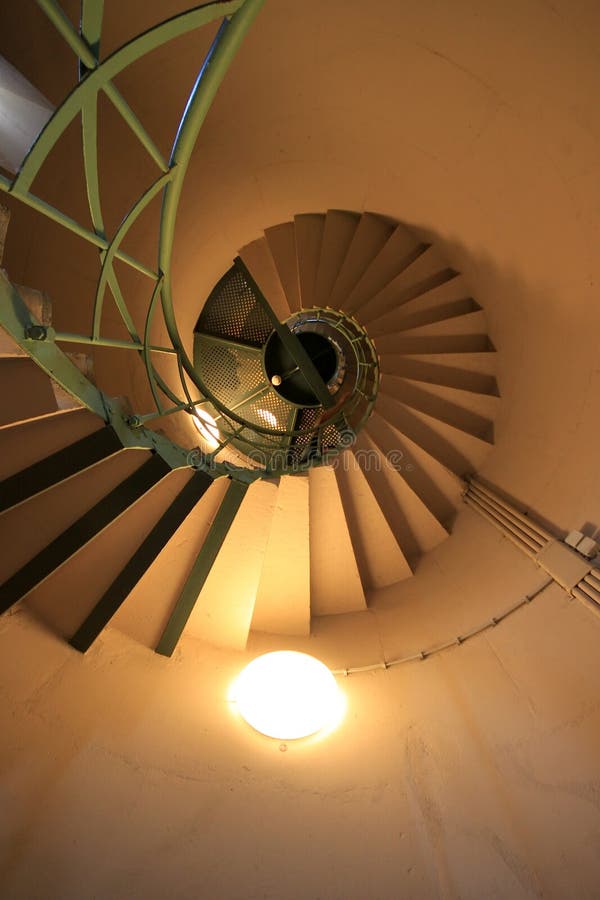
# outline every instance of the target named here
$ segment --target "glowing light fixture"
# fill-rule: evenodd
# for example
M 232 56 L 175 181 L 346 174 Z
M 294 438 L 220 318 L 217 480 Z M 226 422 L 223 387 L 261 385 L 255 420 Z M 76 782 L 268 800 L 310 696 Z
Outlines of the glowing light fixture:
M 256 414 L 267 424 L 276 429 L 278 424 L 276 417 L 271 411 L 261 408 L 256 410 Z
M 278 651 L 265 654 L 255 659 L 244 669 L 234 684 L 231 696 L 245 721 L 262 734 L 282 740 L 291 740 L 309 736 L 327 727 L 332 728 L 339 722 L 344 710 L 343 699 L 332 673 L 322 662 L 307 654 L 289 651 Z
M 217 427 L 215 419 L 206 411 L 195 407 L 193 415 L 194 424 L 201 435 L 211 448 L 217 447 L 219 442 L 219 431 Z

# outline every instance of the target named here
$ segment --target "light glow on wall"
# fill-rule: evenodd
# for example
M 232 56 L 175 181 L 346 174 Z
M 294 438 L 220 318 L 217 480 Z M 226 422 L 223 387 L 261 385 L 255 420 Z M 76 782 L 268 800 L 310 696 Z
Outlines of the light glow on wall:
M 261 656 L 253 660 L 242 672 L 234 684 L 231 695 L 245 721 L 262 734 L 281 740 L 292 740 L 309 736 L 326 728 L 329 732 L 341 720 L 344 710 L 344 701 L 333 674 L 322 662 L 307 654 L 290 651 L 276 651 Z
M 278 428 L 278 423 L 276 417 L 271 411 L 262 408 L 256 410 L 256 414 L 268 425 L 274 428 Z
M 193 414 L 194 424 L 201 435 L 212 450 L 218 446 L 220 435 L 214 418 L 206 411 L 195 407 Z

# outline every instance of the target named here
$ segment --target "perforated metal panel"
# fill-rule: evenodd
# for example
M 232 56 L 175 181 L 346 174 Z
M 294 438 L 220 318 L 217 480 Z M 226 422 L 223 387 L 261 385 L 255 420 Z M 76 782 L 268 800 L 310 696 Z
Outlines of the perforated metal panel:
M 229 270 L 212 291 L 202 311 L 196 326 L 196 331 L 240 341 L 259 347 L 263 345 L 273 330 L 271 322 L 241 272 L 234 266 Z
M 273 390 L 250 401 L 238 409 L 240 416 L 263 427 L 281 430 L 290 430 L 293 424 L 296 408 L 287 402 L 273 391 Z M 281 436 L 277 436 L 275 441 L 280 443 L 284 440 Z
M 246 348 L 224 341 L 201 335 L 195 335 L 195 365 L 202 379 L 210 391 L 228 408 L 232 408 L 261 387 L 267 385 L 262 368 L 260 351 L 252 348 Z

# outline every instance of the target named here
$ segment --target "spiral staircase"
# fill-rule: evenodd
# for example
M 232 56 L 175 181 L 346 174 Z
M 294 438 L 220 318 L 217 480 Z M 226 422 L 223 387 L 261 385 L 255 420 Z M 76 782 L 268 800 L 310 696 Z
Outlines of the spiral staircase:
M 183 632 L 220 646 L 243 649 L 251 631 L 282 635 L 307 635 L 314 617 L 352 615 L 368 609 L 380 589 L 416 575 L 420 557 L 448 537 L 467 474 L 478 470 L 493 441 L 493 424 L 499 399 L 494 372 L 495 351 L 487 335 L 484 314 L 462 278 L 435 249 L 403 224 L 373 213 L 341 210 L 301 214 L 268 228 L 243 248 L 198 311 L 192 362 L 178 331 L 171 276 L 174 224 L 191 152 L 212 98 L 261 4 L 259 0 L 232 0 L 194 8 L 154 27 L 101 60 L 102 5 L 87 1 L 78 32 L 51 0 L 39 3 L 79 59 L 79 82 L 38 135 L 13 179 L 0 175 L 1 189 L 96 247 L 101 260 L 88 334 L 55 331 L 51 319 L 65 320 L 59 299 L 14 284 L 0 272 L 0 478 L 0 528 L 6 552 L 0 563 L 0 613 L 9 613 L 21 601 L 78 650 L 86 652 L 109 622 L 166 656 L 171 654 Z M 155 46 L 224 16 L 188 102 L 168 162 L 115 87 L 113 77 Z M 98 170 L 97 101 L 103 90 L 160 171 L 111 236 L 105 234 Z M 91 230 L 33 194 L 30 188 L 66 127 L 80 113 L 83 127 L 84 165 Z M 128 351 L 142 358 L 156 410 L 143 416 L 132 410 L 133 385 L 125 383 L 117 399 L 94 383 L 95 353 Z M 163 196 L 156 269 L 125 252 L 122 245 L 130 228 L 156 196 Z M 120 285 L 116 260 L 154 283 L 142 330 L 137 327 Z M 111 294 L 128 339 L 103 334 L 105 297 Z M 175 420 L 198 428 L 198 447 L 181 446 Z M 176 363 L 167 376 L 154 360 L 157 355 Z M 9 213 L 2 209 L 0 237 L 4 246 Z M 77 346 L 75 354 L 58 349 L 63 341 Z
M 57 409 L 51 380 L 15 346 L 15 355 L 1 359 L 4 411 L 0 440 L 3 449 L 2 524 L 4 545 L 14 548 L 2 560 L 2 611 L 22 600 L 79 649 L 85 650 L 109 620 L 155 648 L 185 589 L 200 588 L 188 601 L 185 633 L 224 647 L 244 648 L 250 631 L 292 635 L 309 634 L 312 618 L 365 611 L 379 589 L 415 575 L 420 556 L 448 537 L 466 473 L 477 470 L 493 442 L 493 422 L 499 400 L 494 373 L 494 349 L 487 337 L 484 314 L 463 281 L 433 247 L 421 242 L 408 228 L 376 214 L 330 210 L 325 214 L 303 214 L 273 227 L 239 251 L 240 258 L 282 323 L 304 310 L 340 310 L 364 328 L 378 353 L 381 378 L 372 411 L 356 439 L 326 462 L 295 473 L 260 477 L 248 484 L 184 467 L 173 470 L 151 449 L 124 449 L 113 429 L 86 408 Z M 219 545 L 205 549 L 225 508 L 228 523 Z M 189 579 L 201 560 L 201 580 Z M 49 598 L 64 596 L 60 610 Z

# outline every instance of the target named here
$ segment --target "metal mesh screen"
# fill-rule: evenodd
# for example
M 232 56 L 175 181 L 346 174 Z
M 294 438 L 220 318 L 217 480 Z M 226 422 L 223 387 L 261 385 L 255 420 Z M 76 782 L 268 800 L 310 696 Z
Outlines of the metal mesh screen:
M 295 408 L 271 389 L 268 393 L 255 399 L 241 407 L 239 411 L 241 416 L 251 422 L 255 422 L 261 426 L 275 429 L 286 430 L 291 428 L 295 412 Z M 281 437 L 277 437 L 278 442 L 285 439 Z
M 203 380 L 210 391 L 226 406 L 230 408 L 239 403 L 241 398 L 252 393 L 266 383 L 261 363 L 261 355 L 259 351 L 230 344 L 225 341 L 221 342 L 196 335 L 196 365 Z
M 196 326 L 196 331 L 241 341 L 259 347 L 263 345 L 273 330 L 270 320 L 241 272 L 234 265 L 218 283 L 211 293 L 201 313 Z

